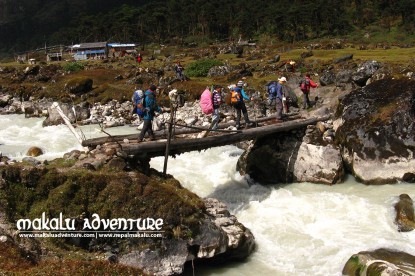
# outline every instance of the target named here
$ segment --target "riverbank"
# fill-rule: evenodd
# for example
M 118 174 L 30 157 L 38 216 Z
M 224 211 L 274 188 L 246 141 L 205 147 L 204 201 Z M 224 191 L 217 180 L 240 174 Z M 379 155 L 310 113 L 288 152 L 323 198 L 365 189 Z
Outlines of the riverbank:
M 385 247 L 404 251 L 415 256 L 415 232 L 398 232 L 395 223 L 393 205 L 400 193 L 408 193 L 413 199 L 412 184 L 399 183 L 401 184 L 376 186 L 359 184 L 351 175 L 342 184 L 330 186 L 308 183 L 299 183 L 265 186 L 258 183 L 250 184 L 236 171 L 235 164 L 243 151 L 233 146 L 227 146 L 199 152 L 184 153 L 169 161 L 168 173 L 175 176 L 182 186 L 201 197 L 212 197 L 217 198 L 226 204 L 233 215 L 251 230 L 256 239 L 257 249 L 245 262 L 240 263 L 224 264 L 219 267 L 214 267 L 195 265 L 195 274 L 200 275 L 222 274 L 227 275 L 250 275 L 254 272 L 267 276 L 282 274 L 309 275 L 338 275 L 349 257 L 354 254 L 363 250 Z M 58 143 L 65 143 L 70 139 L 76 146 L 76 141 L 71 133 L 54 131 L 49 134 L 50 138 Z M 152 158 L 151 167 L 159 171 L 163 168 L 164 158 Z M 78 250 L 74 255 L 82 257 L 82 250 Z M 62 267 L 69 268 L 67 264 L 61 263 Z M 121 270 L 117 270 L 119 274 L 126 275 Z M 15 117 L 16 126 L 21 126 Z M 21 117 L 22 122 L 30 121 Z M 20 135 L 15 140 L 23 140 Z M 191 268 L 187 275 L 192 275 Z M 299 253 L 304 257 L 298 258 Z

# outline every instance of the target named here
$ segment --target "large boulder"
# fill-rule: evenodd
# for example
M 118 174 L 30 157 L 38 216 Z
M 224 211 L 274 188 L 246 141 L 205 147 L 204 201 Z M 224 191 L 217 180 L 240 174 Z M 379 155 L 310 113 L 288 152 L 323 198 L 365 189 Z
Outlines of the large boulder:
M 342 273 L 344 275 L 348 275 L 352 276 L 359 275 L 399 275 L 415 275 L 415 257 L 407 253 L 399 251 L 393 251 L 389 249 L 385 249 L 381 248 L 374 251 L 363 251 L 353 255 L 347 262 L 344 267 Z
M 352 79 L 353 70 L 340 70 L 336 75 L 336 83 L 337 85 L 341 84 L 350 83 Z
M 336 142 L 341 146 L 343 159 L 350 172 L 361 182 L 371 184 L 395 183 L 399 181 L 413 181 L 415 173 L 415 160 L 413 159 L 415 146 L 415 81 L 406 79 L 382 79 L 350 93 L 343 98 L 336 113 L 340 117 L 337 121 Z
M 231 72 L 231 68 L 228 66 L 224 65 L 222 66 L 215 66 L 209 69 L 208 76 L 209 77 L 225 76 Z
M 1 95 L 0 96 L 0 108 L 6 107 L 6 106 L 10 104 L 13 97 L 11 95 L 7 94 L 3 94 Z
M 275 134 L 259 138 L 256 140 L 254 145 L 250 147 L 242 154 L 237 163 L 237 170 L 242 174 L 248 174 L 254 180 L 263 184 L 270 183 L 291 183 L 293 180 L 293 167 L 295 159 L 292 155 L 296 155 L 302 142 L 305 131 L 305 129 Z
M 328 86 L 326 85 L 334 84 L 336 80 L 336 76 L 334 72 L 330 70 L 327 70 L 323 72 L 319 80 L 320 84 L 323 86 Z
M 380 68 L 381 68 L 381 64 L 379 62 L 375 61 L 367 61 L 360 65 L 354 74 L 353 73 L 352 79 L 357 85 L 361 86 L 361 87 L 366 85 L 367 80 Z
M 336 57 L 333 61 L 334 64 L 339 63 L 353 59 L 353 54 L 348 54 L 341 57 L 337 58 Z
M 85 102 L 75 106 L 65 103 L 61 103 L 59 106 L 62 111 L 65 115 L 69 119 L 71 123 L 75 123 L 77 121 L 87 120 L 90 116 L 90 111 L 89 104 Z M 63 124 L 64 121 L 57 109 L 53 105 L 48 108 L 48 117 L 43 121 L 42 125 L 47 126 Z
M 65 85 L 65 90 L 69 92 L 77 95 L 81 95 L 86 93 L 92 90 L 93 80 L 89 78 L 85 77 L 79 77 L 69 80 Z
M 24 70 L 24 74 L 29 75 L 37 75 L 39 73 L 40 67 L 39 65 L 31 65 L 27 67 Z
M 342 181 L 344 177 L 344 171 L 343 164 L 339 147 L 333 144 L 333 138 L 334 132 L 331 124 L 320 122 L 316 126 L 310 125 L 305 128 L 272 135 L 257 139 L 255 143 L 247 148 L 238 160 L 237 169 L 241 174 L 248 174 L 254 180 L 261 183 L 290 183 L 294 181 L 318 183 L 331 185 Z
M 184 264 L 189 261 L 193 261 L 199 263 L 223 263 L 231 261 L 240 261 L 245 259 L 252 253 L 255 248 L 255 242 L 252 233 L 240 223 L 230 214 L 225 205 L 216 199 L 209 198 L 205 199 L 206 211 L 209 215 L 200 223 L 199 232 L 194 238 L 189 241 L 178 239 L 164 239 L 162 248 L 152 250 L 148 249 L 140 250 L 134 250 L 119 257 L 119 263 L 140 268 L 152 275 L 172 275 L 184 273 Z M 176 228 L 178 232 L 182 230 Z
M 327 184 L 332 185 L 341 182 L 344 176 L 343 162 L 341 156 L 339 148 L 336 146 L 331 144 L 323 145 L 318 145 L 307 143 L 303 141 L 300 145 L 294 165 L 294 180 L 298 182 L 307 182 Z

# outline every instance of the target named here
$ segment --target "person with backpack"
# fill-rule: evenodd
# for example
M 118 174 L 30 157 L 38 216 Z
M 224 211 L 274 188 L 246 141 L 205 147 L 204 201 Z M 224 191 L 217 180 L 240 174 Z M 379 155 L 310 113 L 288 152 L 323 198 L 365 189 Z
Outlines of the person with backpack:
M 275 104 L 276 95 L 277 83 L 279 82 L 275 81 L 270 81 L 266 86 L 267 91 L 268 95 L 268 99 L 267 103 L 268 107 L 270 110 L 274 108 Z
M 236 120 L 236 128 L 239 129 L 240 125 L 241 113 L 243 114 L 245 122 L 245 127 L 249 126 L 248 125 L 252 126 L 254 124 L 249 120 L 246 106 L 244 100 L 252 100 L 246 94 L 243 88 L 244 84 L 243 80 L 237 82 L 237 84 L 235 88 L 233 88 L 234 93 L 233 93 L 231 101 L 233 105 L 233 106 L 236 110 L 237 115 Z
M 275 85 L 275 89 L 269 92 L 269 102 L 271 102 L 275 101 L 276 111 L 276 120 L 277 122 L 281 122 L 283 117 L 282 113 L 283 107 L 283 95 L 284 95 L 283 91 L 283 87 L 287 81 L 285 77 L 282 77 L 278 79 L 278 83 Z
M 148 133 L 151 141 L 155 140 L 155 137 L 153 131 L 152 125 L 152 121 L 154 117 L 154 112 L 161 112 L 164 110 L 158 106 L 156 101 L 156 97 L 155 93 L 157 88 L 155 85 L 151 85 L 149 89 L 144 93 L 144 97 L 143 104 L 144 109 L 143 114 L 144 112 L 143 118 L 144 122 L 143 127 L 138 138 L 138 143 L 142 142 L 147 131 Z
M 213 110 L 212 119 L 212 130 L 216 130 L 218 127 L 218 125 L 220 117 L 219 110 L 220 106 L 222 103 L 222 94 L 221 96 L 222 90 L 222 86 L 218 85 L 215 85 L 214 88 L 212 95 Z
M 303 105 L 302 109 L 306 109 L 312 106 L 311 105 L 309 98 L 310 89 L 311 87 L 315 88 L 318 87 L 318 84 L 317 84 L 311 80 L 310 75 L 311 74 L 306 74 L 305 79 L 303 79 L 300 83 L 300 90 L 302 91 L 303 95 Z
M 141 89 L 137 89 L 136 87 L 136 89 L 134 92 L 132 97 L 133 109 L 132 113 L 135 114 L 136 114 L 141 118 L 142 118 L 144 114 L 143 111 L 143 105 L 144 93 Z
M 181 81 L 185 81 L 186 79 L 183 73 L 184 69 L 185 68 L 181 65 L 180 61 L 177 61 L 177 62 L 174 69 L 176 73 L 177 78 Z

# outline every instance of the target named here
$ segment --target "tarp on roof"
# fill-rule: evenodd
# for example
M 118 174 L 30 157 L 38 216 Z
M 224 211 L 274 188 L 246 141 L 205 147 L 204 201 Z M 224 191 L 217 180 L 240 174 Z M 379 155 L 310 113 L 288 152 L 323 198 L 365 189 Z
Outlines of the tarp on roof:
M 108 46 L 113 48 L 122 47 L 136 47 L 136 44 L 129 44 L 113 43 L 108 43 Z
M 77 51 L 76 55 L 77 53 L 77 55 L 92 54 L 105 54 L 105 50 L 87 50 L 83 51 Z

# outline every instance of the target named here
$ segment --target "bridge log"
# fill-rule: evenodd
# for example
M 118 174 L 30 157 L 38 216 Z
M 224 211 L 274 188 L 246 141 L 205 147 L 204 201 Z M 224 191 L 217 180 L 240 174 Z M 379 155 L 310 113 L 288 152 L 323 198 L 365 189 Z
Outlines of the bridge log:
M 329 115 L 322 117 L 289 121 L 277 124 L 263 126 L 244 130 L 238 133 L 219 135 L 203 138 L 184 139 L 171 141 L 169 155 L 177 155 L 186 152 L 198 150 L 198 151 L 214 147 L 228 145 L 247 140 L 251 140 L 271 134 L 281 132 L 292 130 L 298 128 L 305 127 L 305 126 L 329 119 Z M 149 157 L 162 156 L 165 154 L 166 141 L 154 141 L 153 142 L 139 143 L 134 143 L 122 144 L 123 151 L 124 151 L 129 155 L 140 155 L 144 154 Z
M 102 144 L 106 143 L 117 142 L 123 141 L 124 139 L 133 140 L 138 140 L 138 130 L 136 134 L 109 136 L 89 139 L 82 141 L 82 146 L 87 147 L 95 147 Z M 182 127 L 180 128 L 176 128 L 174 132 L 175 135 L 181 135 L 195 133 L 208 130 L 208 128 L 200 128 L 196 129 L 189 127 Z M 156 138 L 160 139 L 167 138 L 167 130 L 154 131 Z M 275 118 L 275 116 L 259 118 L 254 122 L 258 123 L 270 120 Z M 224 123 L 218 125 L 218 129 L 222 129 L 226 128 L 235 124 L 234 122 L 230 123 Z

